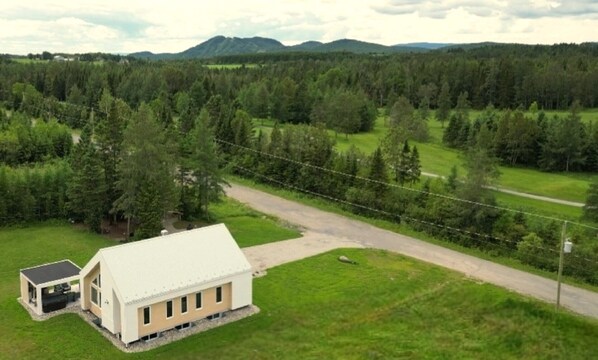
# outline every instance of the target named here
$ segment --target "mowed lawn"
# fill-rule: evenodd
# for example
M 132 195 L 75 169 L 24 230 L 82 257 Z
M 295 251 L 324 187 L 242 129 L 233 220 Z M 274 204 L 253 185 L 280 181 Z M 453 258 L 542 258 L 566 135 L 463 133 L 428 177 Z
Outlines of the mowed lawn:
M 178 341 L 145 353 L 125 354 L 115 348 L 94 329 L 74 314 L 60 315 L 44 322 L 34 322 L 18 302 L 18 270 L 23 267 L 68 258 L 82 265 L 101 247 L 113 244 L 110 240 L 62 225 L 45 224 L 28 228 L 0 230 L 0 335 L 0 359 L 118 359 L 122 358 L 195 359 L 275 359 L 337 358 L 341 359 L 432 358 L 546 358 L 588 359 L 598 357 L 598 322 L 566 313 L 555 314 L 553 307 L 509 292 L 491 285 L 479 283 L 444 269 L 391 253 L 375 250 L 342 249 L 271 269 L 266 277 L 254 279 L 254 302 L 262 312 L 249 318 Z M 336 259 L 342 254 L 356 260 L 358 265 L 343 264 Z
M 592 181 L 598 178 L 598 174 L 580 173 L 547 173 L 532 169 L 520 168 L 515 168 L 499 166 L 500 175 L 497 186 L 512 190 L 560 199 L 585 203 L 587 189 Z M 460 151 L 442 146 L 442 129 L 440 123 L 435 120 L 428 120 L 431 137 L 430 142 L 424 143 L 410 142 L 418 147 L 423 172 L 444 176 L 448 176 L 453 165 L 457 165 L 459 177 L 464 178 L 466 172 L 462 165 L 463 159 Z M 581 208 L 563 205 L 511 195 L 496 193 L 499 204 L 506 207 L 523 210 L 548 216 L 573 220 L 579 220 Z M 379 145 L 387 130 L 387 125 L 383 117 L 378 117 L 374 129 L 370 132 L 346 136 L 329 131 L 330 136 L 335 139 L 337 151 L 347 151 L 352 145 L 369 155 Z M 256 128 L 268 133 L 272 130 L 273 122 L 268 120 L 258 119 L 254 121 Z M 598 117 L 598 111 L 588 111 L 583 113 L 586 118 Z M 472 111 L 472 119 L 476 116 Z
M 584 202 L 590 182 L 598 178 L 598 174 L 580 173 L 550 173 L 532 169 L 500 166 L 499 169 L 501 173 L 498 183 L 499 186 L 509 189 L 544 196 L 571 201 Z M 442 129 L 440 123 L 432 119 L 428 121 L 431 137 L 430 141 L 425 143 L 411 142 L 412 145 L 417 145 L 420 156 L 422 171 L 437 174 L 443 176 L 449 176 L 452 166 L 457 165 L 460 176 L 465 176 L 465 171 L 462 165 L 463 161 L 461 151 L 445 147 L 442 143 Z M 378 117 L 373 132 L 351 135 L 347 138 L 339 135 L 336 139 L 336 146 L 339 151 L 345 151 L 353 145 L 368 154 L 373 152 L 387 132 L 387 126 L 383 117 Z M 589 118 L 598 113 L 589 112 L 584 116 Z
M 209 211 L 212 217 L 210 223 L 225 223 L 240 247 L 244 247 L 258 245 L 270 242 L 297 238 L 301 236 L 300 231 L 296 229 L 276 218 L 256 211 L 248 207 L 233 199 L 224 197 L 221 202 L 210 205 Z M 175 227 L 182 229 L 186 228 L 189 223 L 187 220 L 174 223 Z M 204 220 L 198 221 L 190 221 L 196 226 L 203 226 L 207 224 Z

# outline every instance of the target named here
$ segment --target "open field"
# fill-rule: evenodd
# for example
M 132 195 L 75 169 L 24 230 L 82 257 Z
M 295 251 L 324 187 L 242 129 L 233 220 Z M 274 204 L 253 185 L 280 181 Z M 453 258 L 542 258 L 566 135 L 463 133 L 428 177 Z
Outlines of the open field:
M 497 185 L 512 190 L 577 202 L 584 202 L 589 184 L 592 180 L 598 178 L 598 174 L 580 173 L 549 173 L 531 169 L 500 166 L 501 175 Z M 428 143 L 410 142 L 418 147 L 422 167 L 422 171 L 445 176 L 449 174 L 453 165 L 457 165 L 460 176 L 464 176 L 465 172 L 462 166 L 463 161 L 459 151 L 445 147 L 442 143 L 442 129 L 440 123 L 435 120 L 428 120 L 431 138 Z M 343 135 L 334 136 L 334 132 L 330 131 L 330 136 L 336 139 L 336 148 L 340 151 L 345 151 L 353 146 L 368 154 L 374 151 L 386 133 L 387 127 L 383 117 L 378 117 L 372 132 L 351 135 L 347 138 Z M 582 112 L 582 117 L 588 121 L 592 120 L 598 123 L 598 111 L 594 109 Z M 256 120 L 256 127 L 269 131 L 272 125 L 271 121 Z M 471 118 L 475 118 L 476 114 L 472 111 Z
M 258 64 L 206 64 L 205 66 L 209 68 L 210 69 L 237 69 L 242 67 L 249 68 L 255 68 L 259 66 Z
M 249 318 L 178 341 L 146 353 L 125 354 L 116 349 L 95 330 L 74 314 L 61 315 L 44 322 L 34 322 L 15 300 L 18 295 L 18 270 L 22 267 L 68 257 L 82 265 L 97 249 L 110 244 L 109 240 L 73 229 L 69 226 L 47 224 L 24 229 L 3 229 L 0 233 L 0 249 L 5 260 L 0 265 L 0 358 L 4 359 L 133 358 L 278 359 L 283 358 L 394 358 L 398 357 L 435 358 L 595 358 L 598 354 L 595 338 L 598 334 L 598 322 L 566 313 L 556 315 L 551 306 L 529 299 L 490 285 L 477 283 L 447 270 L 383 251 L 343 249 L 268 270 L 268 276 L 254 280 L 254 302 L 262 312 Z M 336 259 L 341 253 L 359 262 L 357 266 L 340 263 Z
M 578 222 L 582 214 L 582 208 L 573 206 L 563 205 L 545 201 L 525 198 L 515 195 L 494 191 L 494 194 L 499 205 L 507 208 L 549 217 L 554 217 L 560 219 Z
M 283 240 L 300 237 L 301 233 L 285 224 L 281 224 L 278 219 L 260 213 L 232 199 L 224 198 L 221 202 L 210 205 L 210 211 L 213 222 L 221 222 L 225 223 L 238 244 L 242 247 L 258 245 L 270 242 Z M 181 221 L 174 224 L 176 228 L 185 229 L 189 222 L 185 221 Z M 197 226 L 207 225 L 204 221 L 193 221 L 192 223 Z
M 15 62 L 24 64 L 39 63 L 44 63 L 49 62 L 49 60 L 35 59 L 30 59 L 26 57 L 14 57 L 10 59 Z

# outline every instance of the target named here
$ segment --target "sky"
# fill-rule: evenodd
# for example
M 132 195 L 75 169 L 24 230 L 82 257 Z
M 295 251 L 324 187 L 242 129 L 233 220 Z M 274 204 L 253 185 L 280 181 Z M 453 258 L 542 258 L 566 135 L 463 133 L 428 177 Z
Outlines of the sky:
M 533 44 L 576 43 L 598 41 L 598 0 L 352 0 L 339 1 L 325 0 L 248 0 L 242 1 L 220 0 L 213 1 L 169 0 L 67 0 L 1 0 L 0 5 L 0 53 L 20 54 L 50 52 L 78 53 L 91 52 L 129 53 L 138 51 L 167 52 L 179 52 L 217 35 L 244 37 L 260 36 L 277 39 L 287 46 L 310 40 L 326 42 L 344 38 L 348 38 L 388 45 L 415 42 L 465 43 L 488 41 Z

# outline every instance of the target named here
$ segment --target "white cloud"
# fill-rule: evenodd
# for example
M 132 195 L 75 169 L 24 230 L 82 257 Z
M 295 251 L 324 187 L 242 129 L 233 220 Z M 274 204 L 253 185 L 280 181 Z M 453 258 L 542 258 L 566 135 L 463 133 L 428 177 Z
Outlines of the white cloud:
M 47 50 L 53 52 L 82 52 L 86 51 L 129 52 L 148 50 L 155 52 L 179 52 L 215 35 L 272 37 L 286 44 L 294 44 L 308 40 L 331 41 L 340 38 L 355 38 L 360 40 L 389 44 L 417 41 L 444 42 L 471 42 L 488 41 L 542 43 L 596 41 L 596 34 L 589 30 L 598 28 L 598 3 L 594 0 L 379 0 L 373 3 L 357 0 L 338 1 L 324 0 L 237 1 L 225 0 L 205 2 L 147 0 L 143 1 L 83 0 L 77 2 L 62 0 L 35 1 L 31 0 L 0 1 L 0 51 L 23 54 Z

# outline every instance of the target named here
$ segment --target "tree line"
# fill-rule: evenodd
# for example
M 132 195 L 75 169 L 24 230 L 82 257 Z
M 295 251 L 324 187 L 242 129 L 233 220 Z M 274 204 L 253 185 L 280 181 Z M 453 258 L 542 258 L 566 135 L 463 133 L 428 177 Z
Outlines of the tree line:
M 470 120 L 467 106 L 457 107 L 451 116 L 443 136 L 443 143 L 450 147 L 460 149 L 465 149 L 475 143 L 477 138 L 481 136 L 485 139 L 485 145 L 493 155 L 499 159 L 504 164 L 510 166 L 523 166 L 537 168 L 544 171 L 575 171 L 598 172 L 598 128 L 597 124 L 582 122 L 580 114 L 580 104 L 576 101 L 572 105 L 568 114 L 562 117 L 558 116 L 549 117 L 542 111 L 538 111 L 537 104 L 533 103 L 530 107 L 528 115 L 520 109 L 499 113 L 492 106 L 488 106 L 474 121 Z

